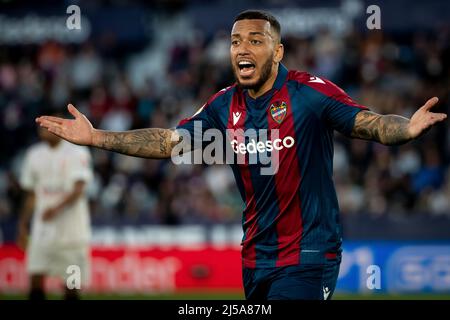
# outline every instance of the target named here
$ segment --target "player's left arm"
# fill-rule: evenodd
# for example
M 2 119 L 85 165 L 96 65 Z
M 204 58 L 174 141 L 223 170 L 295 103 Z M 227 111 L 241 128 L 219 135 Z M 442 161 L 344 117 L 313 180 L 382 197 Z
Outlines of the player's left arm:
M 354 126 L 351 133 L 351 137 L 375 141 L 385 145 L 400 145 L 419 137 L 428 131 L 433 125 L 446 119 L 447 115 L 443 113 L 434 113 L 430 111 L 433 106 L 437 104 L 439 98 L 433 97 L 426 102 L 423 106 L 416 111 L 410 119 L 397 115 L 382 115 L 366 110 L 360 111 L 356 116 Z
M 74 183 L 74 189 L 69 193 L 56 205 L 47 209 L 43 215 L 43 220 L 46 221 L 50 220 L 63 211 L 67 207 L 71 206 L 73 204 L 83 195 L 86 183 L 84 180 L 79 180 Z

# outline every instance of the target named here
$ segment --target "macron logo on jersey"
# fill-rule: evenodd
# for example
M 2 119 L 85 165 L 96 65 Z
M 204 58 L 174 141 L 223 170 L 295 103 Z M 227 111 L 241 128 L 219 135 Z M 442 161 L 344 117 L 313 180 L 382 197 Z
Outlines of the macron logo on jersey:
M 237 125 L 236 124 L 239 120 L 241 116 L 242 113 L 240 112 L 233 112 L 233 125 Z
M 323 287 L 323 294 L 324 300 L 327 300 L 329 296 L 331 291 L 330 290 L 328 287 Z
M 308 82 L 319 83 L 325 84 L 325 83 L 321 78 L 313 76 L 311 76 Z

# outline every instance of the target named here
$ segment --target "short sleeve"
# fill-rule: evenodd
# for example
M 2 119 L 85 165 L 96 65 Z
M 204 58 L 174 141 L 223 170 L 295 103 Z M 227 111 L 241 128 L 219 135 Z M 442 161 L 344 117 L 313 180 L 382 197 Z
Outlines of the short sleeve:
M 36 185 L 36 176 L 34 172 L 33 173 L 32 158 L 31 152 L 27 152 L 24 158 L 23 164 L 21 170 L 20 176 L 19 178 L 19 182 L 22 188 L 29 191 L 34 190 L 34 189 Z
M 70 165 L 68 177 L 70 185 L 73 185 L 76 181 L 82 181 L 89 183 L 93 178 L 93 174 L 91 164 L 91 156 L 89 152 L 86 148 L 82 147 L 78 147 L 73 154 L 70 160 Z
M 318 108 L 320 111 L 321 117 L 327 125 L 345 135 L 350 135 L 353 128 L 356 115 L 363 110 L 369 110 L 369 108 L 359 104 L 352 100 L 346 92 L 330 81 L 322 78 L 314 77 L 310 77 L 314 79 L 306 83 L 316 92 L 313 95 L 314 108 Z
M 182 129 L 186 130 L 193 136 L 196 130 L 201 130 L 203 132 L 209 129 L 214 127 L 211 122 L 211 118 L 209 114 L 209 107 L 210 107 L 209 103 L 205 103 L 193 116 L 184 119 L 180 121 L 176 128 L 177 129 Z

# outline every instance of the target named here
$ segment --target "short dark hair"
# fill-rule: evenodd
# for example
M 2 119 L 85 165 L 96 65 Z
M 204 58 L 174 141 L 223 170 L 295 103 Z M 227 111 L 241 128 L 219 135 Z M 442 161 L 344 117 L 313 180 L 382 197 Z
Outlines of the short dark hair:
M 271 14 L 265 11 L 259 10 L 245 10 L 237 15 L 234 20 L 234 22 L 247 19 L 251 20 L 255 19 L 259 19 L 268 21 L 273 29 L 277 34 L 280 39 L 281 37 L 281 27 L 279 21 Z

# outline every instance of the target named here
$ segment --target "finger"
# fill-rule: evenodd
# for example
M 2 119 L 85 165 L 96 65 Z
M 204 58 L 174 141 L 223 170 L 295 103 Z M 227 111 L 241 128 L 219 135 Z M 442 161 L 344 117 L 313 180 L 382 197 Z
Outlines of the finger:
M 430 111 L 429 115 L 430 113 L 429 119 L 439 121 L 445 120 L 447 117 L 447 115 L 443 113 L 431 113 Z
M 62 124 L 65 119 L 63 119 L 58 117 L 50 116 L 43 116 L 36 118 L 36 122 L 40 123 L 43 120 L 51 121 L 60 124 Z
M 431 118 L 431 125 L 435 125 L 434 124 L 442 121 L 446 119 L 447 117 L 447 115 L 445 114 L 436 114 L 435 116 Z
M 437 123 L 443 120 L 439 118 L 430 118 L 426 120 L 423 124 L 423 128 L 425 129 L 429 129 Z
M 44 122 L 49 123 L 63 124 L 63 123 L 65 119 L 55 117 L 47 116 L 42 116 L 37 118 L 36 117 L 36 122 L 40 124 Z
M 44 124 L 40 125 L 43 127 L 44 127 L 50 132 L 62 138 L 65 138 L 64 128 L 61 126 L 57 124 L 52 124 L 54 125 L 47 126 Z
M 62 128 L 62 124 L 51 120 L 46 119 L 42 119 L 38 121 L 41 127 L 42 126 L 48 129 L 54 127 Z
M 437 97 L 434 97 L 430 99 L 423 105 L 422 109 L 423 108 L 425 110 L 429 110 L 435 105 L 436 105 L 439 100 Z
M 68 104 L 68 111 L 76 118 L 80 117 L 82 115 L 81 112 L 77 111 L 79 110 L 75 108 L 72 104 Z

